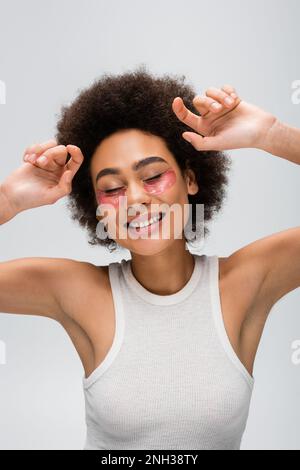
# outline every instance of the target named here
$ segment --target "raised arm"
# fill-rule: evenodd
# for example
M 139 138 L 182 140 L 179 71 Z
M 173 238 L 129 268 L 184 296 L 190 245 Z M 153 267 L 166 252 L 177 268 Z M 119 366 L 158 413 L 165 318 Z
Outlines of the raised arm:
M 270 113 L 254 105 L 241 100 L 232 86 L 226 84 L 222 89 L 214 88 L 209 88 L 203 96 L 195 96 L 193 105 L 199 111 L 199 115 L 187 109 L 180 97 L 175 98 L 172 105 L 174 112 L 179 119 L 190 127 L 191 131 L 184 132 L 183 137 L 197 150 L 226 150 L 242 148 L 257 148 L 298 165 L 300 164 L 300 129 L 285 124 Z M 230 258 L 233 265 L 238 266 L 239 272 L 239 277 L 245 276 L 245 287 L 250 288 L 254 283 L 258 298 L 258 303 L 269 306 L 263 310 L 267 313 L 274 304 L 282 297 L 300 286 L 300 227 L 295 227 L 255 241 L 233 253 Z M 298 214 L 297 202 L 295 200 L 295 210 Z
M 16 216 L 19 212 L 43 205 L 53 204 L 71 191 L 71 181 L 83 161 L 83 157 L 79 148 L 74 146 L 57 146 L 55 141 L 50 141 L 43 144 L 39 144 L 27 149 L 24 153 L 22 165 L 10 175 L 0 186 L 0 224 L 4 224 Z M 23 258 L 8 261 L 0 262 L 0 312 L 9 313 L 29 314 L 47 316 L 56 320 L 60 320 L 63 313 L 64 303 L 63 291 L 67 288 L 66 281 L 72 273 L 77 273 L 84 264 L 76 260 L 48 258 Z M 35 152 L 35 157 L 28 158 L 28 152 Z M 66 163 L 68 153 L 70 153 L 71 159 Z M 38 160 L 42 155 L 46 157 Z
M 11 219 L 16 215 L 9 201 L 1 189 L 1 185 L 0 188 L 0 225 L 1 225 L 5 223 Z
M 204 96 L 195 96 L 193 102 L 195 109 L 200 112 L 200 116 L 187 109 L 180 97 L 175 98 L 172 105 L 174 112 L 178 118 L 196 132 L 188 131 L 183 133 L 183 138 L 189 142 L 198 150 L 229 150 L 243 148 L 256 148 L 300 165 L 300 129 L 291 126 L 282 122 L 272 114 L 254 105 L 241 100 L 232 86 L 226 85 L 221 89 L 209 88 Z
M 290 126 L 287 124 L 283 123 L 276 119 L 276 120 L 265 137 L 262 139 L 260 147 L 263 150 L 274 155 L 287 160 L 296 164 L 300 164 L 300 129 Z

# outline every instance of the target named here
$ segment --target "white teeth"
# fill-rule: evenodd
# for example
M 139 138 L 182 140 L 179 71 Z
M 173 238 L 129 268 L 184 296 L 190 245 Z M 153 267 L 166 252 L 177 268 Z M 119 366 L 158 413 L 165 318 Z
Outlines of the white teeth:
M 148 221 L 140 222 L 142 223 L 133 222 L 129 224 L 129 227 L 138 228 L 142 228 L 150 225 L 155 222 L 156 222 L 160 219 L 160 215 L 152 218 Z

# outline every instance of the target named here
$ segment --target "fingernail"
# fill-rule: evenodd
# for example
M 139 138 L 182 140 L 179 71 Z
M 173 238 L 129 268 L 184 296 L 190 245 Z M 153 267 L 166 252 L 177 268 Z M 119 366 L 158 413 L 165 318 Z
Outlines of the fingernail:
M 220 109 L 222 107 L 221 104 L 215 102 L 213 103 L 212 103 L 211 107 L 215 109 Z
M 229 105 L 232 105 L 234 101 L 232 98 L 227 97 L 225 100 L 225 103 Z
M 231 93 L 231 97 L 235 99 L 237 98 L 237 95 L 235 93 Z
M 33 162 L 35 160 L 36 156 L 36 154 L 31 154 L 28 156 L 28 160 L 31 162 Z
M 47 157 L 43 155 L 44 156 L 40 156 L 37 160 L 37 162 L 41 163 L 45 163 L 47 161 Z

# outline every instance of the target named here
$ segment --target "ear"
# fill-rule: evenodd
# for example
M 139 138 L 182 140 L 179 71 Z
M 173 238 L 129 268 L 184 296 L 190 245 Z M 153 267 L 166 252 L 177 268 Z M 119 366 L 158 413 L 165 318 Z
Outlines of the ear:
M 188 170 L 185 170 L 185 178 L 188 194 L 193 195 L 197 194 L 199 190 L 199 188 L 194 171 L 190 169 L 186 169 Z

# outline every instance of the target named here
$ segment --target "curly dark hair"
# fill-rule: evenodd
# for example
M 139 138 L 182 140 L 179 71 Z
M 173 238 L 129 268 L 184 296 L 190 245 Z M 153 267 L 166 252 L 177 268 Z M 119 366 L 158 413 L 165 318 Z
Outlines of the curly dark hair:
M 180 96 L 190 110 L 199 115 L 192 102 L 196 94 L 191 85 L 184 83 L 186 76 L 166 75 L 159 77 L 154 77 L 143 64 L 134 70 L 118 75 L 105 73 L 101 78 L 94 81 L 88 88 L 81 90 L 76 99 L 70 105 L 63 105 L 57 126 L 56 141 L 63 145 L 73 144 L 80 148 L 84 156 L 84 161 L 73 179 L 71 192 L 68 197 L 68 207 L 71 211 L 73 220 L 77 221 L 81 226 L 87 229 L 90 239 L 88 243 L 92 245 L 103 245 L 114 251 L 117 245 L 115 241 L 108 238 L 104 240 L 97 237 L 96 230 L 98 222 L 96 216 L 97 202 L 94 191 L 90 171 L 90 163 L 94 152 L 103 139 L 121 129 L 136 129 L 163 138 L 167 147 L 172 153 L 182 173 L 187 169 L 193 169 L 199 188 L 197 195 L 187 195 L 192 208 L 192 230 L 195 231 L 195 204 L 204 204 L 204 237 L 209 233 L 206 223 L 220 210 L 226 194 L 225 190 L 228 182 L 227 172 L 230 168 L 231 161 L 225 153 L 217 151 L 198 151 L 183 139 L 182 132 L 192 130 L 180 121 L 174 113 L 171 106 L 175 97 Z

